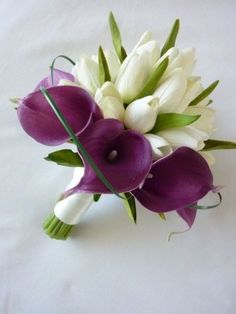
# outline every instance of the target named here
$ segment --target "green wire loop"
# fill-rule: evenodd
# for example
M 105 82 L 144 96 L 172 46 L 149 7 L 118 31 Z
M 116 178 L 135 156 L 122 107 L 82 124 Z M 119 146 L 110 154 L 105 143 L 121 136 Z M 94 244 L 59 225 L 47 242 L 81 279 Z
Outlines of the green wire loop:
M 54 83 L 54 66 L 57 59 L 60 58 L 66 59 L 68 61 L 74 66 L 76 63 L 70 58 L 64 55 L 60 55 L 56 57 L 55 57 L 50 67 L 51 71 L 51 76 L 52 86 Z
M 60 111 L 58 107 L 53 99 L 49 93 L 44 87 L 40 87 L 40 90 L 43 95 L 52 109 L 64 128 L 74 143 L 84 159 L 88 162 L 93 169 L 97 176 L 101 181 L 111 192 L 117 196 L 122 199 L 127 199 L 121 196 L 120 196 L 118 192 L 114 189 L 112 185 L 106 178 L 102 172 L 98 167 L 87 151 L 83 145 L 79 140 L 73 131 L 66 119 Z
M 220 205 L 222 201 L 222 197 L 221 193 L 217 192 L 217 194 L 219 198 L 219 202 L 216 204 L 207 206 L 201 205 L 190 205 L 190 209 L 191 208 L 198 210 L 203 210 L 212 209 L 218 207 Z

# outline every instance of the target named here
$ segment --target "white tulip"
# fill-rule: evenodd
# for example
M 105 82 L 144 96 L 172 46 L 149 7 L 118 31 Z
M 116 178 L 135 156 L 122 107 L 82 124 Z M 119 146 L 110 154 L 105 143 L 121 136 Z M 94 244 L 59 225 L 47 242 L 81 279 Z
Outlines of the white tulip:
M 182 113 L 188 106 L 191 101 L 196 97 L 199 92 L 199 91 L 201 88 L 201 82 L 199 77 L 190 77 L 187 81 L 187 87 L 185 93 L 178 106 L 176 109 L 176 113 Z
M 213 154 L 209 152 L 202 151 L 202 152 L 199 153 L 202 155 L 202 156 L 207 162 L 209 166 L 212 166 L 215 162 L 215 158 Z
M 153 95 L 156 96 L 160 99 L 160 105 L 159 112 L 164 113 L 172 112 L 176 112 L 176 111 L 181 100 L 186 90 L 187 82 L 185 72 L 180 68 L 176 68 L 172 73 L 156 90 Z
M 133 129 L 142 133 L 145 133 L 151 130 L 154 126 L 157 118 L 159 101 L 158 101 L 157 97 L 149 96 L 145 97 L 137 100 L 129 104 L 127 108 L 126 109 L 125 114 L 124 123 L 127 128 Z
M 149 31 L 147 31 L 143 33 L 138 42 L 133 49 L 130 54 L 131 55 L 141 46 L 152 40 L 152 33 Z
M 80 57 L 78 62 L 76 62 L 76 64 L 73 69 L 73 73 L 79 84 L 82 87 L 91 93 L 94 94 L 99 86 L 100 86 L 98 74 L 98 66 L 97 62 L 93 60 L 93 59 L 86 56 L 81 56 L 83 57 Z
M 171 153 L 172 151 L 172 149 L 168 142 L 163 138 L 157 135 L 148 133 L 148 134 L 143 135 L 146 137 L 150 144 L 152 149 L 152 155 L 154 160 L 156 160 L 165 156 Z
M 154 65 L 159 57 L 160 51 L 159 46 L 156 41 L 152 40 L 148 41 L 150 37 L 148 32 L 147 34 L 143 36 L 139 42 L 133 50 L 127 57 L 124 61 L 121 66 L 115 82 L 115 85 L 120 93 L 124 103 L 130 103 L 138 94 L 142 89 L 152 70 Z
M 140 55 L 136 54 L 131 58 L 129 60 L 125 60 L 121 66 L 119 73 L 115 82 L 115 85 L 120 93 L 124 103 L 128 103 L 132 101 L 138 94 L 142 89 L 145 83 L 148 78 L 151 71 L 150 57 L 148 53 L 146 52 Z
M 193 70 L 196 63 L 196 52 L 195 48 L 186 48 L 182 50 L 181 55 L 182 60 L 181 61 L 181 66 L 184 71 L 185 71 L 186 75 L 186 76 L 190 76 Z
M 191 127 L 201 131 L 209 135 L 207 136 L 210 136 L 215 129 L 213 123 L 214 123 L 215 115 L 215 110 L 211 108 L 206 107 L 190 106 L 184 112 L 184 114 L 191 115 L 200 115 L 200 118 L 196 120 L 192 125 L 191 123 Z
M 105 50 L 104 53 L 108 66 L 111 78 L 111 81 L 115 81 L 116 78 L 119 71 L 121 65 L 119 60 L 117 56 L 113 51 L 109 50 Z M 97 64 L 98 64 L 98 56 L 96 55 L 94 55 L 90 58 Z
M 159 85 L 169 76 L 175 69 L 180 68 L 185 72 L 186 77 L 188 77 L 191 73 L 194 67 L 196 60 L 195 53 L 195 49 L 193 48 L 187 48 L 180 51 L 176 47 L 172 47 L 174 48 L 171 48 L 157 61 L 156 66 L 157 66 L 168 56 L 169 60 L 168 66 L 161 80 L 160 79 Z
M 79 84 L 75 82 L 70 81 L 66 79 L 60 79 L 59 84 L 57 85 L 62 86 L 74 86 L 79 87 Z
M 163 130 L 156 134 L 164 138 L 171 146 L 175 148 L 183 146 L 186 146 L 191 148 L 195 150 L 201 150 L 204 146 L 204 141 L 208 139 L 208 135 L 204 132 L 196 129 L 190 126 L 186 126 L 186 127 Z
M 117 119 L 123 121 L 124 117 L 125 110 L 119 93 L 112 82 L 105 82 L 101 88 L 97 90 L 96 94 L 95 95 L 95 100 L 100 107 L 103 113 L 104 118 L 112 118 Z
M 111 81 L 114 82 L 116 78 L 119 71 L 121 65 L 119 60 L 117 56 L 114 52 L 110 50 L 106 50 L 104 53 L 107 61 L 110 74 L 111 78 Z

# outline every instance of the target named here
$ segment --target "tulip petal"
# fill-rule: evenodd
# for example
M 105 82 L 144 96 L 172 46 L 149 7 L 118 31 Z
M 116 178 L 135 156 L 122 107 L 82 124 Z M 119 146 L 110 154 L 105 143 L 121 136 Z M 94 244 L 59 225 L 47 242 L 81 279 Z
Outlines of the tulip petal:
M 23 99 L 17 111 L 18 117 L 22 126 L 26 133 L 27 133 L 37 141 L 46 145 L 52 146 L 61 144 L 69 140 L 68 134 L 66 132 L 46 100 L 40 91 L 38 91 L 30 94 Z M 75 134 L 80 134 L 89 124 L 92 120 L 101 118 L 101 114 L 98 107 L 94 101 L 86 91 L 78 87 L 66 86 L 56 86 L 48 89 L 49 93 L 69 123 Z
M 54 68 L 53 75 L 53 83 L 52 85 L 51 74 L 40 81 L 35 88 L 34 91 L 37 91 L 41 88 L 39 87 L 49 88 L 53 86 L 54 86 L 58 85 L 61 79 L 70 80 L 68 81 L 74 82 L 75 80 L 74 76 L 71 74 L 67 72 L 62 71 Z
M 119 192 L 126 192 L 137 188 L 143 181 L 147 175 L 151 167 L 152 158 L 151 147 L 145 137 L 135 131 L 125 130 L 123 125 L 120 121 L 113 119 L 103 119 L 93 124 L 80 135 L 80 139 L 88 152 L 96 164 L 118 193 Z M 97 177 L 93 170 L 85 160 L 85 173 L 79 184 L 68 193 L 73 193 L 81 191 L 95 193 L 111 193 Z
M 185 208 L 199 200 L 211 190 L 213 183 L 213 179 L 212 174 L 207 163 L 200 154 L 189 148 L 185 147 L 181 147 L 170 155 L 155 162 L 152 167 L 149 174 L 142 187 L 133 191 L 134 196 L 138 199 L 140 203 L 150 210 L 157 212 L 165 212 Z

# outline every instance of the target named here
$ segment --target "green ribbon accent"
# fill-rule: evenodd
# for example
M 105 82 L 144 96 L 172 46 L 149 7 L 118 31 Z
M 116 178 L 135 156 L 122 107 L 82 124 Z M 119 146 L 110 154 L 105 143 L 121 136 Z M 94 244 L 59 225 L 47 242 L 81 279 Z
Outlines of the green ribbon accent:
M 207 206 L 201 205 L 193 205 L 189 207 L 197 210 L 203 210 L 212 209 L 218 207 L 222 202 L 222 197 L 221 193 L 217 192 L 217 194 L 219 198 L 219 202 L 216 204 Z
M 48 91 L 43 87 L 40 87 L 40 90 L 57 117 L 66 131 L 71 138 L 74 143 L 77 147 L 83 157 L 90 165 L 96 174 L 97 176 L 101 181 L 111 192 L 117 196 L 122 199 L 124 199 L 124 197 L 120 196 L 113 187 L 110 182 L 109 182 L 101 171 L 88 153 L 83 145 L 79 140 L 73 131 L 66 119 L 60 111 L 54 100 L 52 98 Z
M 55 57 L 50 67 L 51 71 L 51 80 L 53 85 L 54 83 L 54 66 L 57 59 L 60 58 L 66 59 L 68 61 L 74 66 L 76 63 L 70 58 L 64 55 L 60 55 L 56 57 Z

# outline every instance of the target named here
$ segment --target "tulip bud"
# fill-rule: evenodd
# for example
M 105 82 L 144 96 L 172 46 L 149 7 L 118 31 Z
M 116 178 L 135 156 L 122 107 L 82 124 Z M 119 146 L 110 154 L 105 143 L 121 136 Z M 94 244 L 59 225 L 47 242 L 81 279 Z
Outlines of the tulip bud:
M 121 65 L 119 60 L 115 53 L 110 50 L 106 50 L 104 53 L 108 64 L 109 71 L 111 76 L 111 80 L 114 81 L 115 81 L 116 78 L 119 71 Z
M 98 64 L 93 59 L 86 56 L 82 56 L 76 64 L 73 69 L 73 73 L 76 78 L 81 86 L 94 95 L 96 91 L 99 86 L 100 86 L 99 82 L 98 69 Z
M 158 44 L 153 40 L 145 42 L 150 37 L 149 33 L 146 33 L 135 48 L 127 57 L 121 66 L 115 82 L 115 85 L 120 93 L 124 103 L 128 104 L 136 97 L 143 87 L 151 72 L 154 65 L 159 57 L 160 51 Z
M 195 150 L 201 150 L 204 146 L 204 141 L 208 139 L 208 135 L 204 132 L 200 130 L 198 130 L 190 126 L 186 126 L 186 127 L 171 129 L 164 130 L 160 132 L 157 133 L 157 135 L 163 137 L 171 146 L 176 148 L 178 147 L 185 146 L 191 148 Z
M 129 105 L 126 109 L 124 122 L 126 127 L 132 129 L 133 129 L 142 133 L 145 133 L 149 131 L 154 127 L 156 120 L 158 112 L 158 107 L 159 103 L 158 98 L 151 96 L 147 96 L 145 97 L 137 100 L 129 104 Z
M 176 112 L 178 113 L 182 113 L 188 106 L 193 99 L 199 94 L 199 90 L 201 89 L 201 85 L 200 78 L 198 77 L 190 77 L 187 81 L 187 85 L 186 90 L 181 101 L 180 102 L 178 106 L 178 108 L 176 108 Z
M 184 72 L 181 68 L 177 68 L 177 69 L 173 71 L 171 75 L 160 85 L 154 93 L 154 96 L 156 96 L 160 99 L 160 103 L 159 112 L 164 113 L 176 112 L 176 111 L 181 100 L 185 92 L 187 83 L 186 78 L 186 76 Z
M 157 135 L 148 133 L 149 134 L 145 134 L 145 136 L 149 142 L 152 148 L 152 155 L 154 160 L 156 160 L 165 156 L 171 153 L 172 152 L 172 148 L 171 147 L 167 141 L 161 137 Z
M 169 59 L 169 63 L 167 68 L 160 82 L 161 83 L 166 80 L 167 77 L 170 76 L 173 71 L 178 68 L 182 68 L 182 69 L 185 73 L 186 77 L 187 77 L 192 74 L 191 73 L 194 67 L 196 60 L 195 53 L 195 49 L 193 48 L 186 48 L 181 51 L 175 47 L 174 47 L 170 49 L 157 61 L 156 66 L 158 66 L 167 56 Z
M 209 137 L 215 129 L 213 123 L 214 123 L 215 115 L 215 110 L 211 108 L 205 107 L 207 108 L 195 106 L 190 106 L 185 110 L 184 114 L 191 115 L 200 115 L 200 118 L 192 124 L 191 123 L 191 127 L 201 131 L 207 134 L 208 136 Z
M 113 83 L 109 82 L 105 82 L 101 88 L 97 90 L 96 94 L 95 95 L 95 101 L 97 102 L 101 109 L 103 113 L 104 118 L 112 118 L 123 121 L 124 117 L 125 110 L 119 93 L 113 84 Z

